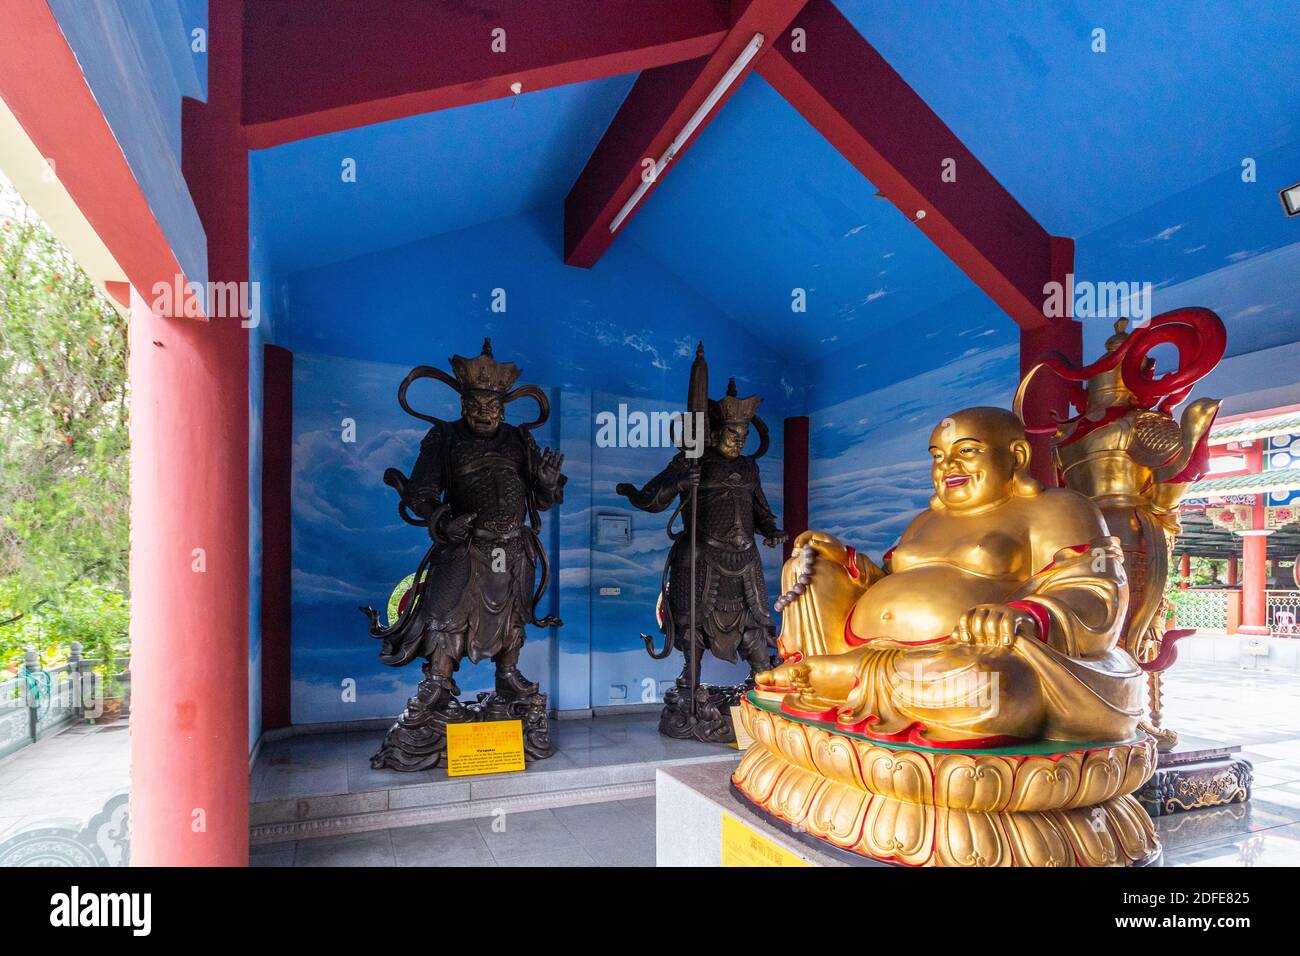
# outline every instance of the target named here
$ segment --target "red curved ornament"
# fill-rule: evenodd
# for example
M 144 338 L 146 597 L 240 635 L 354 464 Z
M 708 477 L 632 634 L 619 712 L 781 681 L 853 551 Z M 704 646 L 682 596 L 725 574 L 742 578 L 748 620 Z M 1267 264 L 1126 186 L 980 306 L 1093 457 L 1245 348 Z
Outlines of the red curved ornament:
M 1145 326 L 1134 330 L 1116 350 L 1087 366 L 1075 367 L 1059 359 L 1048 359 L 1040 364 L 1071 385 L 1068 390 L 1069 402 L 1081 414 L 1065 421 L 1037 425 L 1025 424 L 1028 434 L 1052 433 L 1062 424 L 1080 423 L 1087 408 L 1087 394 L 1084 382 L 1119 367 L 1124 383 L 1133 394 L 1139 407 L 1167 411 L 1186 399 L 1193 386 L 1216 366 L 1226 352 L 1226 329 L 1218 315 L 1207 308 L 1187 307 L 1167 312 L 1155 317 Z M 1157 378 L 1149 353 L 1162 344 L 1171 344 L 1178 350 L 1178 368 Z
M 1165 631 L 1163 637 L 1160 651 L 1154 659 L 1148 662 L 1139 662 L 1139 666 L 1144 672 L 1153 673 L 1159 673 L 1169 668 L 1175 661 L 1177 657 L 1176 641 L 1195 634 L 1198 629 L 1192 628 Z

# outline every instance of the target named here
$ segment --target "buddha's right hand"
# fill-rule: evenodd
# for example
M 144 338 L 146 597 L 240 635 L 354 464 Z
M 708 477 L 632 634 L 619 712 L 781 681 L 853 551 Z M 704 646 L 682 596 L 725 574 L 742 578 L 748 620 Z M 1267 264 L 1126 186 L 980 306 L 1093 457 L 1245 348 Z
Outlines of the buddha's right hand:
M 808 664 L 802 663 L 801 658 L 797 660 L 782 664 L 773 669 L 755 674 L 755 683 L 761 688 L 794 688 L 798 690 L 809 690 L 809 676 L 811 669 Z
M 796 539 L 792 547 L 794 552 L 806 547 L 812 547 L 818 554 L 827 559 L 838 564 L 844 564 L 847 560 L 848 550 L 846 546 L 832 535 L 819 531 L 809 530 L 801 533 Z
M 802 697 L 842 703 L 848 698 L 858 683 L 859 654 L 849 653 L 837 655 L 817 655 L 806 658 L 794 658 L 769 671 L 756 674 L 755 681 L 760 688 L 775 690 L 790 688 Z

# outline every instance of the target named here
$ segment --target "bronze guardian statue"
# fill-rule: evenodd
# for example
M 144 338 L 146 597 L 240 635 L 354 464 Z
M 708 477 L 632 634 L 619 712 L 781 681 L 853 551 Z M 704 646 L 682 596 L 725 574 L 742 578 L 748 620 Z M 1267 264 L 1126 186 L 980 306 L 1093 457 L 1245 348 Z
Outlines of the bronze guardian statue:
M 445 752 L 446 724 L 470 720 L 523 719 L 526 754 L 535 759 L 551 756 L 544 694 L 517 669 L 527 626 L 554 627 L 562 623 L 556 616 L 537 617 L 551 576 L 539 535 L 540 513 L 562 501 L 565 477 L 560 471 L 564 455 L 540 449 L 531 432 L 549 419 L 549 401 L 537 385 L 514 386 L 520 371 L 514 363 L 495 361 L 488 339 L 479 357 L 452 356 L 453 375 L 425 365 L 411 370 L 398 389 L 398 403 L 407 413 L 431 424 L 409 478 L 393 467 L 383 477 L 400 495 L 399 513 L 405 522 L 426 529 L 432 542 L 392 623 L 383 627 L 374 608 L 361 608 L 371 620 L 370 634 L 381 641 L 380 661 L 398 667 L 422 657 L 424 679 L 371 761 L 373 767 L 415 771 L 437 766 Z M 423 377 L 450 385 L 460 396 L 462 417 L 451 423 L 412 409 L 405 398 L 409 386 Z M 490 658 L 495 666 L 495 691 L 463 706 L 453 676 L 465 658 L 475 663 Z M 505 405 L 519 398 L 531 398 L 540 407 L 537 419 L 518 427 L 504 422 Z
M 708 427 L 696 430 L 704 441 L 695 457 L 686 448 L 642 488 L 620 483 L 616 490 L 638 509 L 657 514 L 678 501 L 667 532 L 674 541 L 665 563 L 658 608 L 664 637 L 663 648 L 655 649 L 653 639 L 643 634 L 649 653 L 659 660 L 680 649 L 685 659 L 682 673 L 666 695 L 659 729 L 667 736 L 719 742 L 735 741 L 730 709 L 752 684 L 753 674 L 768 668 L 775 631 L 768 609 L 768 597 L 755 535 L 768 547 L 777 547 L 786 540 L 761 486 L 758 463 L 770 445 L 766 424 L 757 414 L 759 397 L 739 398 L 732 379 L 725 397 L 715 401 L 707 398 L 707 368 L 701 343 L 692 366 L 687 414 L 702 416 Z M 700 667 L 705 650 L 724 661 L 745 660 L 751 676 L 738 687 L 712 687 L 699 683 Z M 759 433 L 759 447 L 753 455 L 743 454 L 751 423 Z M 672 529 L 679 513 L 684 524 L 680 532 Z

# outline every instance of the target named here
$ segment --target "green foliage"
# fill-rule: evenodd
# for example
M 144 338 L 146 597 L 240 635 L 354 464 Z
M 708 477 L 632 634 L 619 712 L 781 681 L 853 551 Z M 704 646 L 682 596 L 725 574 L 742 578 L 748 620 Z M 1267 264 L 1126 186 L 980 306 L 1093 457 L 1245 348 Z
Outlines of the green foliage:
M 52 647 L 80 640 L 88 657 L 116 653 L 125 635 L 128 539 L 127 330 L 125 321 L 31 209 L 0 180 L 0 427 L 5 435 L 0 451 L 0 622 L 22 613 L 23 618 L 0 628 L 0 667 L 29 647 L 48 653 Z
M 1192 556 L 1191 561 L 1190 576 L 1192 585 L 1203 586 L 1226 586 L 1227 564 L 1226 560 Z

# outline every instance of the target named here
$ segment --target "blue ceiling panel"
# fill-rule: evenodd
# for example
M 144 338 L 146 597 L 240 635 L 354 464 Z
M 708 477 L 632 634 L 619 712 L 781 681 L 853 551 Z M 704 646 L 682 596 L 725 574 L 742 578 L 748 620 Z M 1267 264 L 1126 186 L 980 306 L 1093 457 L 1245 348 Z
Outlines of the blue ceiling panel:
M 255 196 L 274 207 L 274 215 L 266 217 L 263 236 L 269 257 L 279 271 L 294 272 L 516 215 L 547 204 L 559 206 L 636 78 L 634 74 L 531 93 L 320 136 L 251 154 Z M 355 163 L 355 182 L 345 178 L 347 160 Z
M 888 201 L 762 78 L 752 74 L 630 221 L 619 241 L 632 241 L 655 257 L 725 313 L 800 362 L 816 359 L 975 287 L 915 225 Z M 806 312 L 792 311 L 797 288 L 806 291 Z
M 1300 137 L 1300 43 L 1296 42 L 1296 0 L 1200 0 L 1190 3 L 1135 3 L 1128 0 L 1054 0 L 1050 3 L 1021 0 L 835 0 L 841 11 L 1030 213 L 1053 234 L 1081 236 L 1200 183 Z M 1095 30 L 1104 30 L 1105 52 L 1093 52 Z

